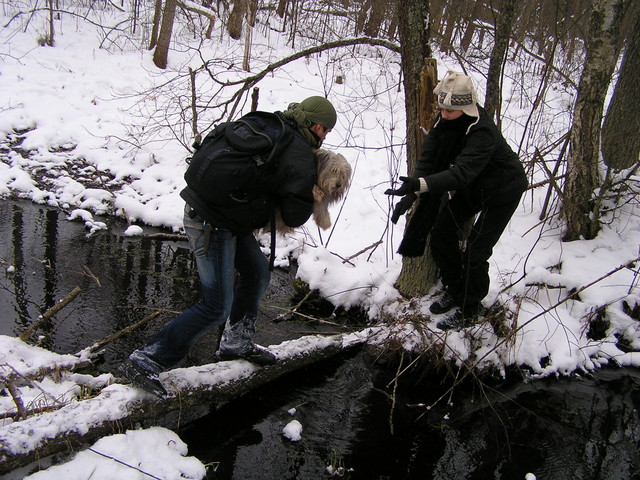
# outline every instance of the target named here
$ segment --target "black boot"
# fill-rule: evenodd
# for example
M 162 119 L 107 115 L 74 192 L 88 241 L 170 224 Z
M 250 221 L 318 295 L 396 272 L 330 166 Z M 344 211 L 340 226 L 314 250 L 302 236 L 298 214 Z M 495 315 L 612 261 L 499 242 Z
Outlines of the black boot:
M 118 367 L 118 372 L 126 378 L 135 386 L 159 398 L 163 398 L 169 395 L 159 380 L 157 374 L 147 370 L 129 359 L 127 359 L 123 364 Z
M 461 309 L 456 309 L 453 313 L 449 315 L 435 325 L 440 329 L 443 330 L 453 330 L 458 331 L 465 327 L 465 324 Z
M 432 314 L 441 314 L 446 312 L 450 310 L 457 305 L 456 300 L 453 294 L 447 289 L 445 289 L 441 297 L 432 303 L 429 308 Z
M 240 320 L 233 323 L 233 324 L 228 321 L 222 335 L 218 355 L 222 360 L 245 359 L 259 365 L 271 365 L 276 363 L 277 359 L 271 352 L 253 342 L 253 337 L 255 333 L 255 318 L 245 316 Z
M 451 314 L 446 317 L 435 326 L 442 330 L 451 330 L 458 331 L 471 326 L 475 323 L 478 318 L 478 310 L 473 310 L 466 313 L 458 308 Z

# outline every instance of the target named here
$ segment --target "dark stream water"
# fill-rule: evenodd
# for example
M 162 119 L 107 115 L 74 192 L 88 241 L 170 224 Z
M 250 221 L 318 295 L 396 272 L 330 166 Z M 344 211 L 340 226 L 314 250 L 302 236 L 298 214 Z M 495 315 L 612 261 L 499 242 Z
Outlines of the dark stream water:
M 471 382 L 455 388 L 449 404 L 442 403 L 431 409 L 423 407 L 441 396 L 449 386 L 444 373 L 425 367 L 401 379 L 392 403 L 390 383 L 396 372 L 364 350 L 291 374 L 218 410 L 180 426 L 178 433 L 189 446 L 190 454 L 211 465 L 207 479 L 289 479 L 294 480 L 332 478 L 326 468 L 332 465 L 338 478 L 363 479 L 479 479 L 522 480 L 531 472 L 539 480 L 594 479 L 611 480 L 640 479 L 640 422 L 638 418 L 640 374 L 636 369 L 601 370 L 592 375 L 530 382 L 510 381 L 495 386 Z M 36 317 L 79 285 L 83 292 L 40 332 L 42 345 L 56 352 L 73 353 L 148 315 L 154 309 L 168 310 L 144 328 L 113 343 L 106 349 L 100 369 L 109 370 L 178 311 L 194 303 L 199 293 L 190 253 L 185 242 L 123 237 L 124 223 L 110 219 L 109 231 L 101 231 L 87 237 L 82 223 L 67 221 L 65 213 L 24 202 L 0 201 L 0 261 L 4 269 L 12 265 L 16 272 L 0 275 L 0 334 L 17 336 Z M 289 274 L 277 271 L 258 326 L 258 341 L 274 343 L 327 328 L 305 323 L 270 321 L 280 311 L 269 305 L 284 304 L 291 293 Z M 214 338 L 203 339 L 184 364 L 204 363 L 212 359 Z M 283 427 L 294 418 L 303 425 L 302 440 L 293 443 L 282 435 Z M 144 228 L 147 234 L 160 231 Z

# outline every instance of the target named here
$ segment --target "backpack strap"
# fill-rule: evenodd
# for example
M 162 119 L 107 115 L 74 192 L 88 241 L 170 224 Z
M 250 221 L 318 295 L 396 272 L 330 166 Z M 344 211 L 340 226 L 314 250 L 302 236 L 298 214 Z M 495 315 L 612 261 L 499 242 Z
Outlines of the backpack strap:
M 269 272 L 273 271 L 274 267 L 275 260 L 276 246 L 276 221 L 275 208 L 271 205 L 270 214 L 271 241 L 271 254 L 269 264 Z

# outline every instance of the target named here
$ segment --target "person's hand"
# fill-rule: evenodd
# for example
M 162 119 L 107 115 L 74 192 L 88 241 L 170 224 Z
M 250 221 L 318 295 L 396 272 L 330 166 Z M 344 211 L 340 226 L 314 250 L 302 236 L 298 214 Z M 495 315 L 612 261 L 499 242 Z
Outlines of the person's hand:
M 408 211 L 411 207 L 417 198 L 417 196 L 413 191 L 403 197 L 396 205 L 393 211 L 391 218 L 392 223 L 396 224 L 400 217 Z
M 388 195 L 404 196 L 409 194 L 414 193 L 420 190 L 420 182 L 419 178 L 408 177 L 400 176 L 399 180 L 403 182 L 401 186 L 397 189 L 387 189 L 384 193 Z

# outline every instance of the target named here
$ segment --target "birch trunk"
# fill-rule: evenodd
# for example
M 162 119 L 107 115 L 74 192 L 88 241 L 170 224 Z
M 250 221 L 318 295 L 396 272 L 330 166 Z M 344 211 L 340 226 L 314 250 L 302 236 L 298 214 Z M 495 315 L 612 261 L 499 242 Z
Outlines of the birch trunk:
M 619 48 L 619 27 L 629 0 L 593 0 L 592 5 L 590 27 L 585 47 L 586 51 L 586 61 L 579 84 L 577 97 L 574 109 L 574 121 L 570 135 L 570 148 L 567 163 L 567 171 L 562 210 L 562 215 L 566 223 L 563 241 L 595 238 L 600 228 L 598 215 L 593 211 L 592 204 L 593 192 L 599 185 L 600 138 L 603 108 L 608 87 L 618 58 Z

